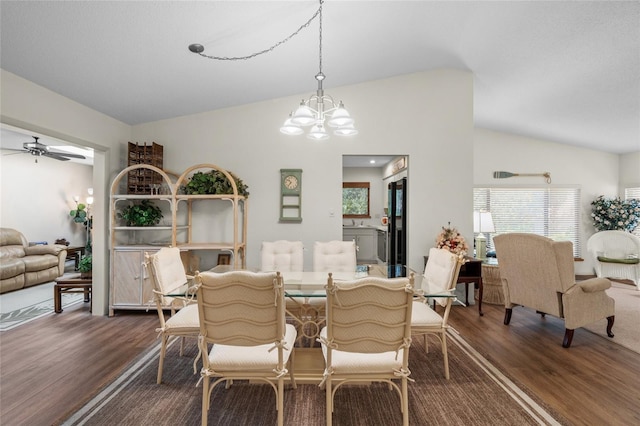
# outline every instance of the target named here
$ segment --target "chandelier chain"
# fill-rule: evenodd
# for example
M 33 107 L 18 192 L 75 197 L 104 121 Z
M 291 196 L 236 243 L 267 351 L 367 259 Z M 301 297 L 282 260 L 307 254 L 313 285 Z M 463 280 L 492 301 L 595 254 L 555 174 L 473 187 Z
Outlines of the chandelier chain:
M 321 35 L 322 27 L 322 5 L 325 0 L 320 0 L 320 6 L 311 18 L 294 32 L 282 40 L 268 48 L 249 55 L 237 57 L 229 57 L 223 56 L 223 57 L 207 55 L 201 52 L 198 53 L 199 55 L 210 59 L 228 61 L 247 60 L 266 53 L 272 52 L 274 49 L 287 42 L 305 28 L 307 28 L 316 17 L 320 16 L 320 70 L 322 65 L 321 63 L 322 57 L 321 53 L 322 45 L 322 33 Z

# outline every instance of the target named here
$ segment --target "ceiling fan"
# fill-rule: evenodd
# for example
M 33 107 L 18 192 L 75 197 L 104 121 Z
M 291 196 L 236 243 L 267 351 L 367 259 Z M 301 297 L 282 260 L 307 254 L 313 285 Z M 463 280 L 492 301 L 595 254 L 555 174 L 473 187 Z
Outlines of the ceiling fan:
M 35 142 L 27 142 L 23 143 L 23 150 L 15 149 L 9 149 L 7 150 L 20 151 L 15 154 L 22 153 L 29 153 L 36 157 L 35 162 L 37 163 L 39 157 L 43 156 L 53 158 L 62 161 L 67 161 L 71 158 L 84 159 L 87 157 L 77 154 L 61 152 L 51 151 L 49 146 L 43 144 L 39 142 L 39 137 L 33 136 Z

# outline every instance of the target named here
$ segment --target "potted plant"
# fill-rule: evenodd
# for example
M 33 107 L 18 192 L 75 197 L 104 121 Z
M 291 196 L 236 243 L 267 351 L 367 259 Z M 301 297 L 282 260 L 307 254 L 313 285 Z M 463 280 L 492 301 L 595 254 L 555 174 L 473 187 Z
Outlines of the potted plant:
M 79 276 L 82 278 L 91 278 L 92 276 L 92 255 L 87 255 L 82 258 L 78 264 L 78 271 L 79 271 L 81 275 Z
M 120 212 L 119 217 L 124 220 L 126 226 L 139 226 L 137 227 L 153 226 L 157 225 L 163 217 L 161 209 L 149 200 L 143 200 L 138 204 L 132 204 L 126 207 Z
M 200 194 L 233 194 L 233 188 L 227 177 L 220 171 L 216 170 L 212 170 L 208 172 L 195 172 L 184 187 L 183 187 L 185 194 L 191 195 Z M 249 196 L 248 187 L 242 180 L 231 173 L 231 176 L 234 178 L 239 195 Z

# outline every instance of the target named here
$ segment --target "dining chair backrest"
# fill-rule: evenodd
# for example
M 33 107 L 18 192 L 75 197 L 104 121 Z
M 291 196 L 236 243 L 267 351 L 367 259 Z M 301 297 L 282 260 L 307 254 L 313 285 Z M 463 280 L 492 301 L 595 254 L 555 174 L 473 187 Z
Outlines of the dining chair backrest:
M 284 294 L 282 277 L 276 272 L 231 271 L 224 273 L 202 272 L 195 277 L 199 286 L 197 295 L 200 319 L 200 335 L 208 343 L 237 346 L 253 346 L 272 343 L 278 345 L 284 338 L 285 326 Z
M 357 266 L 355 241 L 343 241 L 335 240 L 326 242 L 315 242 L 313 253 L 313 269 L 317 272 L 354 272 Z
M 172 293 L 173 291 L 186 284 L 189 280 L 185 271 L 180 254 L 180 250 L 176 247 L 164 247 L 154 253 L 147 253 L 146 262 L 150 267 L 148 272 L 152 281 L 154 292 L 161 305 L 166 306 L 170 306 L 174 299 L 163 295 Z
M 405 347 L 407 354 L 411 333 L 411 313 L 413 297 L 413 278 L 392 278 L 370 277 L 349 281 L 335 281 L 330 276 L 327 287 L 327 337 L 331 347 L 343 352 L 372 353 L 395 352 Z
M 445 249 L 431 248 L 429 252 L 427 263 L 425 266 L 424 277 L 429 289 L 432 291 L 439 292 L 454 289 L 457 283 L 459 273 L 461 265 L 460 260 L 457 255 Z M 448 298 L 435 298 L 435 302 L 445 307 L 449 301 Z
M 261 249 L 261 271 L 302 272 L 304 267 L 304 250 L 302 241 L 295 241 L 279 240 L 272 242 L 263 242 Z

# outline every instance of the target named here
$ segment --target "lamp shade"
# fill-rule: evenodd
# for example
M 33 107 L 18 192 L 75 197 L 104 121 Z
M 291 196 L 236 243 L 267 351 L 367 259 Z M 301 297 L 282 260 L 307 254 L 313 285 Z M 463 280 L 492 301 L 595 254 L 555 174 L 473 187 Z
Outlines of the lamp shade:
M 288 118 L 280 129 L 281 132 L 288 135 L 298 135 L 303 133 L 303 129 L 300 127 L 292 123 L 292 117 Z
M 473 222 L 473 229 L 474 233 L 495 232 L 495 229 L 491 213 L 486 211 L 474 211 Z
M 333 113 L 331 118 L 328 122 L 329 126 L 334 127 L 339 127 L 353 125 L 354 121 L 350 116 L 348 112 L 344 107 L 343 103 L 340 102 L 339 106 Z
M 304 104 L 304 101 L 297 109 L 291 119 L 291 122 L 295 125 L 301 126 L 305 126 L 310 125 L 317 121 L 317 120 L 310 108 Z
M 326 132 L 325 127 L 321 124 L 315 124 L 311 129 L 307 136 L 308 138 L 319 141 L 320 140 L 324 140 L 329 138 L 329 134 Z
M 352 136 L 358 134 L 358 132 L 355 128 L 353 124 L 349 124 L 351 125 L 342 126 L 337 128 L 334 132 L 334 134 L 342 136 Z

